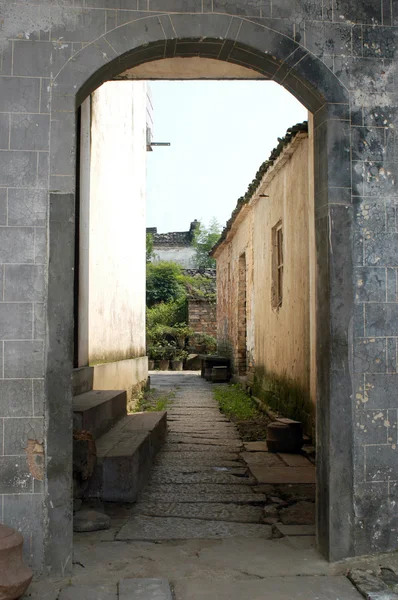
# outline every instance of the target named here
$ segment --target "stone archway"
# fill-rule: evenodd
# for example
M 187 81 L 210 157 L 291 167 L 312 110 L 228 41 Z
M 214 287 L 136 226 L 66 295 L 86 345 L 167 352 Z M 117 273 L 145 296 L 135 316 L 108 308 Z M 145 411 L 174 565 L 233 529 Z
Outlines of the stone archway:
M 249 67 L 285 86 L 313 113 L 315 128 L 315 187 L 318 266 L 318 438 L 319 548 L 330 559 L 396 548 L 396 506 L 398 489 L 396 422 L 398 374 L 397 355 L 397 232 L 395 223 L 397 166 L 395 129 L 398 124 L 396 103 L 397 59 L 393 4 L 367 1 L 348 3 L 293 0 L 288 7 L 285 0 L 200 0 L 159 2 L 155 0 L 86 0 L 82 8 L 75 0 L 49 1 L 22 9 L 19 0 L 3 5 L 0 38 L 0 264 L 3 299 L 0 308 L 0 400 L 6 398 L 0 418 L 5 420 L 0 493 L 4 518 L 9 525 L 20 524 L 29 540 L 35 568 L 65 573 L 71 566 L 72 536 L 71 469 L 71 380 L 73 337 L 73 279 L 76 104 L 101 83 L 134 66 L 165 57 L 201 56 Z M 25 449 L 32 438 L 40 450 L 35 478 Z M 33 514 L 31 522 L 21 519 L 21 514 Z
M 53 309 L 57 304 L 60 277 L 65 278 L 64 287 L 72 289 L 71 270 L 64 267 L 66 259 L 63 246 L 73 247 L 73 233 L 65 231 L 64 225 L 67 214 L 72 218 L 74 209 L 74 193 L 75 101 L 78 106 L 85 97 L 105 81 L 114 78 L 127 69 L 163 58 L 196 56 L 215 59 L 250 68 L 281 84 L 298 98 L 314 115 L 316 174 L 315 183 L 318 268 L 319 272 L 317 320 L 318 332 L 317 362 L 319 371 L 318 388 L 318 424 L 319 454 L 317 479 L 318 487 L 318 545 L 324 555 L 334 560 L 354 553 L 351 527 L 340 530 L 341 521 L 353 513 L 352 494 L 352 454 L 350 446 L 341 441 L 352 436 L 352 424 L 347 409 L 350 403 L 348 386 L 344 393 L 334 378 L 349 374 L 347 333 L 352 309 L 351 268 L 349 245 L 352 213 L 339 196 L 343 188 L 345 195 L 350 195 L 350 173 L 347 131 L 348 105 L 346 90 L 324 64 L 287 36 L 245 19 L 223 15 L 176 15 L 156 15 L 131 21 L 109 32 L 73 56 L 54 78 L 52 104 L 52 122 L 56 125 L 51 134 L 51 172 L 52 190 L 50 206 L 54 219 L 50 226 L 50 257 L 48 321 L 50 340 L 59 338 L 60 317 Z M 62 332 L 69 332 L 63 339 L 63 347 L 62 376 L 59 358 L 50 351 L 48 355 L 48 399 L 63 397 L 66 405 L 70 405 L 71 399 L 67 384 L 71 366 L 72 311 L 66 310 L 63 302 Z M 57 414 L 49 428 L 49 444 L 54 431 L 59 431 L 60 420 Z M 59 476 L 52 479 L 49 471 L 49 490 L 60 485 Z M 330 304 L 329 298 L 339 298 L 343 293 L 344 310 L 336 303 Z M 343 448 L 338 461 L 331 459 L 335 446 Z M 70 448 L 65 448 L 62 464 L 65 468 Z M 341 416 L 346 411 L 345 427 L 341 428 Z M 65 143 L 71 148 L 65 161 Z M 332 366 L 341 361 L 337 375 Z M 63 471 L 63 485 L 69 485 Z M 67 238 L 59 245 L 60 234 Z

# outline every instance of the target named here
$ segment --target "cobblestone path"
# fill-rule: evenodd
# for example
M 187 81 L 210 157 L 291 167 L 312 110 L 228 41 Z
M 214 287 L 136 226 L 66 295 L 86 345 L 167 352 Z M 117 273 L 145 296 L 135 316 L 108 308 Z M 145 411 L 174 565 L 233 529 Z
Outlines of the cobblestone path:
M 259 537 L 268 539 L 272 537 L 271 527 L 262 523 L 266 496 L 252 488 L 257 485 L 243 460 L 239 456 L 243 446 L 235 427 L 220 411 L 213 397 L 212 386 L 195 373 L 166 373 L 152 375 L 152 387 L 164 392 L 175 391 L 175 396 L 168 409 L 168 438 L 154 465 L 150 482 L 135 505 L 131 519 L 122 528 L 115 539 L 122 540 L 165 540 L 198 538 Z

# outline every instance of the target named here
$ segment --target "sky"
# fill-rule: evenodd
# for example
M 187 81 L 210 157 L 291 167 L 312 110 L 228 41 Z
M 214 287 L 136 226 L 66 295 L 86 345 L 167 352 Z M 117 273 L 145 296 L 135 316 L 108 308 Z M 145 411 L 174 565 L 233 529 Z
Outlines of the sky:
M 269 156 L 272 150 L 289 127 L 307 119 L 307 111 L 292 95 L 276 83 L 267 81 L 242 81 L 150 81 L 153 106 L 153 142 L 171 142 L 171 147 L 156 147 L 147 156 L 147 227 L 158 227 L 158 232 L 187 231 L 191 222 L 196 218 L 207 225 L 215 217 L 223 228 L 236 205 L 238 198 L 244 194 L 260 166 Z

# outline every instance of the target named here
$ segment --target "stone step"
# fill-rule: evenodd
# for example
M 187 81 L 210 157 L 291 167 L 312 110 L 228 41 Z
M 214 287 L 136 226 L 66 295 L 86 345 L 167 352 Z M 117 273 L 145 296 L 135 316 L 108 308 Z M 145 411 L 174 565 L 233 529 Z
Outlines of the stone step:
M 94 474 L 85 495 L 92 498 L 100 498 L 105 501 L 128 502 L 135 502 L 139 493 L 145 485 L 149 477 L 151 466 L 155 457 L 165 440 L 167 433 L 167 412 L 157 412 L 137 413 L 127 416 L 108 432 L 97 440 L 97 463 Z
M 71 585 L 64 588 L 59 595 L 58 600 L 135 600 L 138 598 L 141 600 L 172 600 L 172 596 L 169 584 L 166 579 L 123 579 L 117 584 L 113 584 L 89 586 L 81 586 Z
M 119 600 L 172 600 L 172 595 L 169 583 L 166 579 L 157 579 L 153 578 L 147 579 L 124 579 L 119 582 L 118 586 L 119 596 Z
M 144 502 L 137 502 L 134 507 L 134 516 L 139 515 L 144 515 L 148 517 L 173 517 L 216 521 L 246 523 L 254 523 L 261 524 L 263 515 L 263 506 L 235 504 L 231 503 L 200 503 L 194 502 L 190 503 Z
M 123 526 L 117 535 L 115 540 L 122 541 L 132 540 L 149 541 L 171 540 L 186 539 L 222 539 L 236 537 L 242 537 L 272 539 L 272 528 L 268 525 L 248 523 L 242 523 L 222 521 L 172 517 L 148 517 L 144 515 L 138 515 L 129 520 L 127 524 Z M 209 598 L 216 598 L 210 595 Z
M 126 416 L 127 412 L 127 396 L 125 391 L 92 390 L 73 397 L 73 426 L 75 430 L 85 430 L 92 433 L 94 439 L 98 439 L 112 428 L 115 424 Z
M 94 367 L 84 366 L 86 367 L 75 368 L 72 372 L 72 395 L 75 396 L 91 391 L 93 387 Z

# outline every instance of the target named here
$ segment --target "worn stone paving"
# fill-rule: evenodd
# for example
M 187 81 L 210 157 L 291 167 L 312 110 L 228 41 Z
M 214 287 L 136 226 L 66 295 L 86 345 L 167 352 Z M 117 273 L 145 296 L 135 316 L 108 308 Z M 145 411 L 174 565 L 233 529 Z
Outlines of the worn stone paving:
M 159 391 L 175 386 L 175 396 L 168 411 L 168 438 L 155 462 L 150 483 L 141 495 L 133 511 L 133 515 L 116 536 L 116 540 L 155 540 L 203 538 L 210 539 L 237 537 L 256 537 L 268 539 L 272 538 L 272 527 L 263 523 L 263 508 L 267 501 L 266 495 L 252 488 L 257 484 L 240 455 L 244 448 L 235 426 L 221 414 L 213 397 L 212 386 L 196 375 L 180 375 L 160 374 L 152 378 L 152 385 Z
M 270 470 L 300 463 L 296 468 L 308 468 L 305 458 L 288 455 L 269 455 L 265 442 L 252 442 L 230 448 L 222 444 L 198 446 L 193 452 L 189 440 L 171 441 L 171 436 L 199 432 L 207 439 L 238 440 L 234 426 L 220 413 L 212 398 L 212 388 L 195 374 L 157 374 L 152 386 L 169 391 L 176 386 L 176 401 L 180 405 L 176 414 L 173 403 L 168 411 L 174 414 L 169 420 L 171 433 L 165 449 L 161 451 L 152 470 L 152 479 L 136 505 L 99 504 L 98 508 L 107 512 L 113 522 L 109 530 L 75 534 L 72 576 L 33 582 L 25 598 L 31 600 L 161 600 L 202 600 L 206 599 L 233 600 L 361 600 L 360 594 L 344 576 L 348 564 L 330 565 L 316 551 L 312 525 L 283 524 L 297 518 L 296 511 L 301 507 L 300 516 L 306 516 L 314 506 L 315 486 L 306 484 L 284 485 L 258 484 L 248 469 L 248 464 L 266 467 Z M 209 406 L 205 410 L 195 408 L 197 402 Z M 179 446 L 181 451 L 171 451 L 170 446 Z

